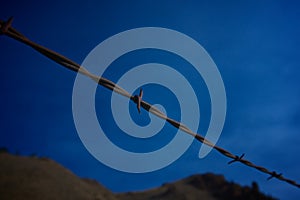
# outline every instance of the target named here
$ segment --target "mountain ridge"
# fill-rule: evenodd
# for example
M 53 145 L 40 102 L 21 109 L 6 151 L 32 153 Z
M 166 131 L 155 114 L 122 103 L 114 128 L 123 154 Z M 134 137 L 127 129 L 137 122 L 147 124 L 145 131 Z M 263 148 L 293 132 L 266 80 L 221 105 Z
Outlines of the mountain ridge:
M 265 195 L 260 192 L 257 184 L 253 182 L 251 187 L 247 186 L 241 186 L 235 183 L 226 181 L 224 176 L 211 173 L 193 175 L 183 179 L 170 183 L 166 183 L 159 187 L 153 188 L 148 190 L 136 192 L 114 193 L 109 190 L 93 179 L 81 178 L 75 175 L 75 174 L 58 163 L 48 158 L 33 156 L 21 156 L 9 154 L 8 152 L 0 152 L 0 199 L 6 200 L 15 199 L 13 200 L 26 199 L 35 200 L 42 199 L 46 200 L 55 199 L 70 199 L 75 200 L 79 199 L 90 200 L 153 200 L 194 200 L 198 199 L 209 200 L 228 200 L 226 199 L 236 200 L 240 199 L 247 200 L 274 200 L 274 198 Z

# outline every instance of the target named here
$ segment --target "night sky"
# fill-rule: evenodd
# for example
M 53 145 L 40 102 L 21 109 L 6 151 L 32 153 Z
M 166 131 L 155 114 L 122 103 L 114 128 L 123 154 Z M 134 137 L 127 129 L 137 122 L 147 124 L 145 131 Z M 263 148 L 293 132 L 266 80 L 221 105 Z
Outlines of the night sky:
M 236 154 L 245 153 L 245 158 L 294 180 L 300 182 L 300 163 L 298 153 L 300 149 L 300 50 L 300 4 L 295 1 L 192 1 L 188 3 L 181 1 L 58 1 L 2 1 L 0 5 L 0 17 L 3 21 L 14 15 L 13 27 L 34 41 L 60 53 L 81 64 L 90 51 L 102 41 L 120 32 L 130 29 L 142 27 L 164 27 L 184 33 L 195 40 L 203 46 L 217 65 L 224 82 L 227 98 L 227 115 L 223 131 L 217 144 L 222 147 Z M 94 158 L 85 148 L 78 135 L 74 124 L 72 110 L 72 94 L 76 73 L 62 67 L 28 47 L 5 36 L 0 36 L 0 55 L 2 74 L 0 81 L 1 96 L 0 101 L 0 147 L 7 147 L 10 151 L 26 155 L 35 154 L 52 158 L 81 177 L 94 178 L 114 192 L 119 192 L 148 189 L 198 173 L 211 172 L 224 175 L 226 179 L 245 185 L 250 185 L 252 181 L 256 181 L 263 192 L 285 200 L 298 199 L 300 195 L 300 189 L 275 179 L 267 181 L 268 176 L 238 163 L 227 166 L 229 160 L 214 150 L 202 159 L 197 158 L 201 145 L 196 140 L 177 161 L 160 170 L 142 174 L 134 174 L 117 171 L 104 165 Z M 162 63 L 178 69 L 191 82 L 200 102 L 201 110 L 201 120 L 198 132 L 203 133 L 208 127 L 210 116 L 209 96 L 201 77 L 197 77 L 189 64 L 175 55 L 157 50 L 139 50 L 122 56 L 112 64 L 103 76 L 116 82 L 121 75 L 134 66 L 151 62 Z M 160 147 L 172 139 L 176 133 L 175 129 L 168 125 L 156 136 L 145 141 L 129 137 L 121 132 L 116 126 L 111 115 L 110 106 L 111 91 L 98 86 L 96 97 L 96 108 L 99 121 L 111 134 L 108 138 L 123 148 L 137 152 L 146 152 Z M 180 116 L 177 100 L 168 89 L 154 84 L 144 86 L 144 101 L 163 104 L 168 115 L 178 120 Z M 139 116 L 133 103 L 129 107 L 133 120 L 140 125 L 146 125 L 150 121 L 148 115 L 144 110 Z

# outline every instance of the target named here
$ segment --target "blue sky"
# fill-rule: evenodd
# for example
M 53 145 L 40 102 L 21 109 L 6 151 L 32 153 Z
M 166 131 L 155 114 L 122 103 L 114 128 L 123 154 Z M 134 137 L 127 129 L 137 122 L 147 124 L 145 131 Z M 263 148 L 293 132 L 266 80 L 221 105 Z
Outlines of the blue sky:
M 246 158 L 257 164 L 282 173 L 290 178 L 300 181 L 298 154 L 300 139 L 300 87 L 300 55 L 299 50 L 300 40 L 299 3 L 292 1 L 288 3 L 281 1 L 193 1 L 188 2 L 176 1 L 94 1 L 65 1 L 25 2 L 11 1 L 2 4 L 0 10 L 2 20 L 14 15 L 13 26 L 31 39 L 70 58 L 81 64 L 90 51 L 102 41 L 115 34 L 130 29 L 150 26 L 170 28 L 181 32 L 193 38 L 203 46 L 216 63 L 224 81 L 227 97 L 227 116 L 223 132 L 217 144 L 237 154 L 246 153 Z M 0 42 L 2 77 L 0 81 L 1 96 L 0 100 L 1 114 L 0 146 L 6 146 L 13 152 L 18 151 L 24 154 L 38 153 L 38 155 L 51 157 L 80 176 L 94 178 L 113 191 L 117 192 L 147 189 L 197 173 L 212 172 L 222 174 L 229 180 L 248 185 L 253 181 L 257 181 L 263 191 L 281 199 L 298 199 L 300 192 L 297 188 L 276 180 L 266 181 L 266 175 L 237 163 L 227 166 L 228 159 L 213 150 L 204 160 L 197 157 L 200 145 L 195 141 L 185 154 L 173 164 L 161 170 L 144 174 L 130 174 L 114 170 L 98 162 L 84 147 L 77 134 L 72 115 L 72 91 L 76 74 L 65 69 L 27 47 L 2 35 Z M 118 59 L 107 72 L 106 77 L 115 81 L 121 76 L 121 72 L 135 65 L 150 62 L 160 62 L 174 66 L 182 64 L 182 60 L 173 55 L 157 51 L 138 51 Z M 161 91 L 175 103 L 165 107 L 168 113 L 178 119 L 178 104 L 173 95 L 159 86 L 145 86 L 145 95 L 144 99 L 152 103 L 165 103 L 155 96 L 155 91 Z M 203 82 L 195 89 L 202 102 L 200 127 L 198 131 L 203 133 L 208 127 L 210 111 L 206 106 L 209 102 Z M 118 140 L 124 136 L 115 129 L 115 125 L 110 118 L 102 119 L 99 113 L 99 118 L 105 122 L 107 128 L 120 135 L 111 138 L 117 143 L 128 147 L 133 142 L 139 147 L 152 148 L 138 141 L 131 141 L 126 137 L 123 144 Z M 97 91 L 98 109 L 108 113 L 111 92 L 99 87 Z M 167 136 L 157 135 L 152 142 L 159 145 L 170 140 L 176 131 L 170 127 L 166 127 Z M 147 124 L 149 118 L 145 112 L 138 116 L 135 111 L 131 115 L 140 124 Z M 193 83 L 200 80 L 187 67 L 182 73 Z M 134 104 L 129 107 L 134 111 Z

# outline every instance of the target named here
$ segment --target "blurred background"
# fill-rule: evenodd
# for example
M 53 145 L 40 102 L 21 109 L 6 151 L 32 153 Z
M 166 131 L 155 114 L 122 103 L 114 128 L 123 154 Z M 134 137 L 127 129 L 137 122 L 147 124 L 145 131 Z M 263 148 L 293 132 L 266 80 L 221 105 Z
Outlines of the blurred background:
M 14 15 L 13 27 L 34 41 L 62 54 L 78 63 L 82 63 L 87 54 L 97 45 L 109 37 L 125 30 L 148 26 L 169 28 L 183 33 L 194 39 L 204 47 L 217 65 L 224 82 L 227 98 L 227 116 L 222 134 L 217 144 L 239 155 L 245 153 L 245 158 L 294 180 L 300 181 L 298 152 L 300 151 L 300 87 L 300 55 L 299 51 L 300 39 L 300 4 L 296 1 L 143 1 L 53 1 L 1 1 L 0 17 L 3 21 Z M 194 174 L 210 172 L 222 174 L 229 180 L 245 185 L 256 181 L 264 193 L 283 199 L 298 199 L 300 193 L 298 188 L 277 180 L 265 181 L 269 176 L 237 163 L 227 166 L 228 159 L 214 151 L 203 159 L 198 159 L 198 152 L 201 145 L 196 140 L 180 159 L 165 168 L 154 172 L 142 174 L 132 174 L 114 170 L 97 161 L 85 148 L 77 134 L 72 115 L 72 92 L 76 74 L 58 65 L 24 45 L 5 36 L 0 36 L 1 77 L 0 82 L 1 97 L 0 102 L 0 147 L 6 147 L 12 152 L 24 155 L 35 154 L 52 158 L 82 177 L 94 178 L 112 191 L 117 192 L 144 190 Z M 192 67 L 179 58 L 166 52 L 151 50 L 141 50 L 123 56 L 111 65 L 103 77 L 116 81 L 127 70 L 139 64 L 151 62 L 164 63 L 177 69 L 190 80 L 201 102 L 201 120 L 198 132 L 203 134 L 208 126 L 210 117 L 209 96 L 201 78 L 194 75 Z M 157 136 L 146 141 L 130 138 L 117 129 L 110 112 L 110 102 L 111 92 L 104 88 L 98 86 L 96 98 L 96 106 L 99 122 L 112 133 L 111 140 L 121 146 L 137 152 L 148 151 L 162 146 L 173 138 L 176 131 L 171 127 L 167 127 Z M 144 101 L 163 104 L 168 114 L 176 120 L 180 117 L 178 103 L 170 91 L 156 85 L 149 85 L 144 87 Z M 139 125 L 146 125 L 149 121 L 148 113 L 144 112 L 138 115 L 134 104 L 129 104 L 132 117 Z M 164 94 L 173 103 L 169 105 L 160 98 L 155 96 L 156 92 Z

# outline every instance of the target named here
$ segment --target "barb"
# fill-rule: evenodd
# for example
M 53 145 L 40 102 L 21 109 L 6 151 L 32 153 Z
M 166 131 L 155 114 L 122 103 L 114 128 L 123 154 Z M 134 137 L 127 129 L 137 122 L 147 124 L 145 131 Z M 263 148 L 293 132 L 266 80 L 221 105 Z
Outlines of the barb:
M 282 173 L 278 174 L 274 171 L 273 171 L 270 177 L 267 178 L 267 180 L 269 180 L 275 177 L 278 178 L 282 176 Z
M 135 95 L 134 97 L 137 105 L 138 112 L 140 113 L 141 111 L 140 107 L 141 109 L 141 103 L 143 94 L 143 90 L 141 88 L 140 91 L 139 95 Z
M 237 156 L 236 154 L 236 156 L 233 160 L 228 162 L 228 164 L 231 164 L 238 161 L 242 161 L 241 160 L 244 156 L 245 155 L 244 152 L 241 156 Z
M 12 17 L 6 22 L 0 20 L 0 28 L 1 34 L 6 35 L 27 45 L 31 47 L 45 56 L 59 64 L 71 70 L 89 77 L 94 81 L 103 86 L 117 93 L 130 99 L 136 104 L 140 113 L 140 107 L 144 108 L 147 111 L 166 121 L 175 127 L 181 130 L 186 133 L 191 135 L 200 142 L 213 148 L 223 155 L 234 160 L 228 162 L 228 164 L 235 162 L 239 162 L 249 167 L 253 168 L 266 174 L 269 174 L 270 176 L 267 180 L 274 178 L 283 181 L 300 188 L 300 184 L 290 179 L 283 177 L 282 174 L 279 174 L 274 171 L 271 171 L 263 167 L 258 166 L 247 160 L 243 159 L 244 154 L 237 156 L 226 150 L 218 146 L 213 145 L 212 143 L 199 134 L 195 133 L 183 124 L 172 119 L 167 117 L 167 116 L 155 107 L 148 103 L 142 100 L 142 90 L 140 90 L 140 95 L 133 96 L 125 90 L 116 84 L 109 80 L 92 74 L 86 69 L 78 64 L 67 58 L 30 40 L 16 30 L 10 26 L 12 21 Z
M 0 32 L 1 35 L 6 33 L 10 27 L 12 23 L 13 19 L 13 17 L 10 17 L 7 22 L 3 23 L 1 27 Z

